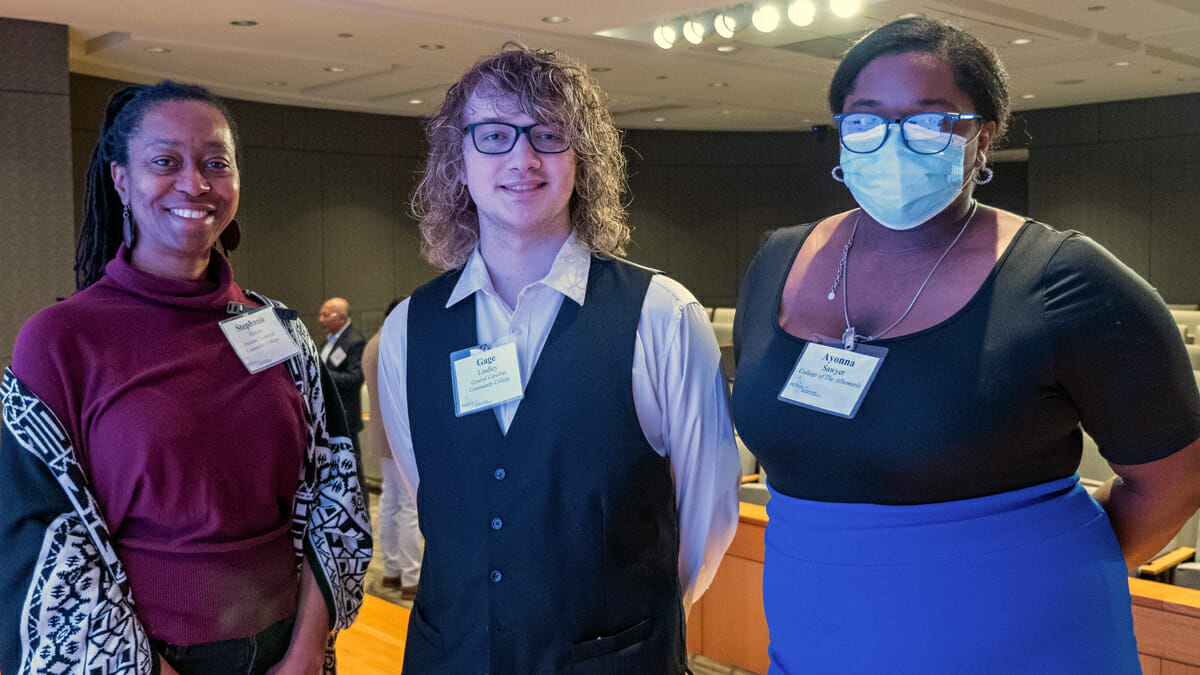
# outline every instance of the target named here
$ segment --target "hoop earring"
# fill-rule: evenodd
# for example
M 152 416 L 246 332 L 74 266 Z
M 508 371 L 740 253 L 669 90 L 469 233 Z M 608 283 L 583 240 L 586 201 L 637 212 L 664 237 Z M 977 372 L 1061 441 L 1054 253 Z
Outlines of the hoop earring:
M 994 173 L 993 169 L 985 164 L 978 169 L 974 181 L 977 185 L 983 185 L 988 183 L 993 179 Z
M 229 223 L 219 236 L 219 240 L 226 255 L 235 250 L 239 245 L 241 236 L 240 227 L 236 220 L 231 219 Z
M 840 183 L 844 183 L 844 173 L 840 164 L 831 169 L 831 175 L 835 181 Z
M 132 250 L 136 244 L 137 236 L 137 231 L 134 223 L 129 205 L 125 204 L 123 207 L 122 217 L 123 223 L 123 239 L 127 249 Z

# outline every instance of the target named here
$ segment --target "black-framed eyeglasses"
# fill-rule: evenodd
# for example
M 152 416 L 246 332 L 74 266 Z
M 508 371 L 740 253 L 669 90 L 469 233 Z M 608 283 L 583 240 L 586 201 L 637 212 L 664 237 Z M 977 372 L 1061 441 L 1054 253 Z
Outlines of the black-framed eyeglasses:
M 873 113 L 855 112 L 835 114 L 833 118 L 838 124 L 839 134 L 842 144 L 848 151 L 859 154 L 868 154 L 876 151 L 885 143 L 893 125 L 898 125 L 904 145 L 917 154 L 937 154 L 946 149 L 954 135 L 965 136 L 964 132 L 969 130 L 969 121 L 982 120 L 982 116 L 975 114 L 928 112 L 917 113 L 898 119 L 888 119 Z
M 520 126 L 502 122 L 483 122 L 470 124 L 464 126 L 464 132 L 471 136 L 474 146 L 480 153 L 491 155 L 501 155 L 510 152 L 515 146 L 520 136 L 525 134 L 534 150 L 544 154 L 558 154 L 570 149 L 570 141 L 565 135 L 548 126 L 540 124 Z

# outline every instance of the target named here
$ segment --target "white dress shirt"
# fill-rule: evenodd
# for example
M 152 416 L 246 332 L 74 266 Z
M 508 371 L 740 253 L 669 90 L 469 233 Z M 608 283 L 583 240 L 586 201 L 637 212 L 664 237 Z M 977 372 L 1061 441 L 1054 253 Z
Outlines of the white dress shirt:
M 728 393 L 714 332 L 705 312 L 694 296 L 675 280 L 655 274 L 646 293 L 636 333 L 631 385 L 641 430 L 655 451 L 670 460 L 680 527 L 679 573 L 685 611 L 708 587 L 737 526 L 740 465 L 728 405 Z M 547 276 L 520 291 L 515 308 L 510 309 L 494 289 L 485 261 L 476 247 L 447 303 L 447 308 L 475 294 L 478 343 L 494 344 L 510 340 L 516 344 L 523 386 L 529 380 L 564 298 L 584 305 L 591 255 L 572 233 L 559 251 Z M 409 299 L 405 300 L 389 315 L 382 330 L 379 366 L 380 410 L 395 459 L 407 488 L 415 495 L 419 479 L 410 433 L 406 371 Z M 517 400 L 493 408 L 500 430 L 506 433 L 521 402 Z

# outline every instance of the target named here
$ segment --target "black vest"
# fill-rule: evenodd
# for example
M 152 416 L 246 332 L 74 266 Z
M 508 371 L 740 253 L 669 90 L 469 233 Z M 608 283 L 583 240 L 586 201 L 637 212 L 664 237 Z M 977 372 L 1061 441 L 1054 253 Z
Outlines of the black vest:
M 417 500 L 421 529 L 426 539 L 420 587 L 411 614 L 404 661 L 405 673 L 528 675 L 546 673 L 680 673 L 685 672 L 684 626 L 677 572 L 678 524 L 669 462 L 651 449 L 640 428 L 633 401 L 631 374 L 636 331 L 651 272 L 621 261 L 592 258 L 584 307 L 564 299 L 507 435 L 502 434 L 492 409 L 455 418 L 450 375 L 450 353 L 477 345 L 474 296 L 444 308 L 462 270 L 446 273 L 413 293 L 409 308 L 407 374 L 411 434 L 420 478 Z

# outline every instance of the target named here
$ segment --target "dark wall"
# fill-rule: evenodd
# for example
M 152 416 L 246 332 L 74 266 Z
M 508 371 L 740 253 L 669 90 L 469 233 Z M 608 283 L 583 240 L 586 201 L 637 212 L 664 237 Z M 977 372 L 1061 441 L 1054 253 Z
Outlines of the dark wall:
M 238 282 L 295 305 L 313 328 L 319 303 L 333 295 L 347 296 L 361 325 L 369 333 L 377 327 L 387 302 L 437 274 L 419 257 L 419 231 L 407 214 L 407 201 L 425 153 L 419 121 L 415 119 L 230 101 L 242 135 L 243 192 L 238 219 L 243 228 L 243 246 L 233 256 Z M 975 192 L 980 201 L 1093 235 L 1156 285 L 1170 302 L 1200 302 L 1200 275 L 1191 275 L 1191 252 L 1200 238 L 1194 223 L 1200 197 L 1193 180 L 1200 163 L 1200 134 L 1188 119 L 1200 119 L 1200 96 L 1181 96 L 1032 112 L 1021 115 L 1009 137 L 1009 147 L 1029 147 L 1029 162 L 996 162 L 994 181 Z M 663 270 L 683 283 L 706 305 L 733 305 L 744 269 L 767 231 L 781 226 L 814 220 L 855 206 L 847 190 L 829 176 L 840 154 L 833 132 L 730 133 L 631 130 L 624 136 L 630 168 L 630 224 L 634 229 L 629 259 Z M 77 167 L 90 148 L 105 97 L 118 85 L 106 80 L 72 75 L 73 136 Z
M 69 111 L 68 80 L 68 32 L 66 26 L 0 18 L 0 61 L 10 66 L 0 69 L 0 129 L 4 129 L 4 150 L 0 155 L 0 295 L 0 365 L 8 365 L 15 339 L 26 318 L 73 289 L 73 229 L 71 225 L 72 175 L 70 140 L 66 133 Z
M 1089 234 L 1156 286 L 1167 302 L 1200 303 L 1200 272 L 1196 264 L 1200 238 L 1200 95 L 1185 95 L 1038 111 L 1023 114 L 1028 130 L 1020 134 L 1029 147 L 1029 205 L 1031 214 L 1060 229 L 1076 229 Z

